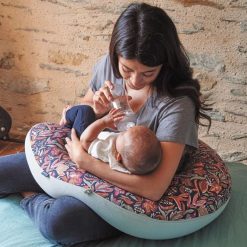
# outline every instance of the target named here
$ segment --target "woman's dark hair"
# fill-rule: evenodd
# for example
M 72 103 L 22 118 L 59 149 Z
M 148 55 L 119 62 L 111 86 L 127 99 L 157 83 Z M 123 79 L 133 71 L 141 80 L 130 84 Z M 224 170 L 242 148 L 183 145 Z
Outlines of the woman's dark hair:
M 201 117 L 209 121 L 208 127 L 210 128 L 211 122 L 211 118 L 203 112 L 210 110 L 200 99 L 200 86 L 198 80 L 192 78 L 192 71 L 188 57 L 179 39 L 175 25 L 169 16 L 160 8 L 143 3 L 135 3 L 129 5 L 125 11 L 121 14 L 116 23 L 113 30 L 109 49 L 111 62 L 115 76 L 119 79 L 121 76 L 118 67 L 118 56 L 128 59 L 136 59 L 142 64 L 152 67 L 163 64 L 160 72 L 157 78 L 154 82 L 154 85 L 157 89 L 158 95 L 168 95 L 172 97 L 185 96 L 189 96 L 194 103 L 196 112 L 195 117 L 196 123 L 203 125 L 199 120 Z

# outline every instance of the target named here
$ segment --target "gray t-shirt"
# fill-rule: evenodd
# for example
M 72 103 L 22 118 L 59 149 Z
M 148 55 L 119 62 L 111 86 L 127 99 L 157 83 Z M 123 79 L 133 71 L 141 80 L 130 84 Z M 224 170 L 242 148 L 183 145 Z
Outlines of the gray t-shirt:
M 152 130 L 160 141 L 168 141 L 175 142 L 187 145 L 187 146 L 198 148 L 198 127 L 195 121 L 195 108 L 190 98 L 186 96 L 173 98 L 167 96 L 157 97 L 157 92 L 154 90 L 152 94 L 140 110 L 136 114 L 136 125 L 142 125 L 146 126 Z M 110 61 L 109 55 L 104 55 L 94 67 L 93 76 L 90 85 L 93 92 L 97 91 L 104 84 L 105 80 L 109 80 L 113 83 L 122 84 L 123 82 L 122 78 L 115 78 Z

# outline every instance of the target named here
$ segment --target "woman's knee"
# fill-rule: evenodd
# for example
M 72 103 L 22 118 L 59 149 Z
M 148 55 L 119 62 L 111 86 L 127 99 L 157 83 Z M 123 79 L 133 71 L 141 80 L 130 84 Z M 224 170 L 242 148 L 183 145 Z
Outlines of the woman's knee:
M 50 204 L 47 212 L 44 216 L 45 220 L 42 225 L 39 226 L 42 234 L 52 242 L 65 245 L 70 245 L 76 243 L 83 242 L 83 233 L 84 229 L 82 229 L 80 224 L 82 215 L 78 215 L 78 211 L 83 211 L 83 204 L 78 200 L 72 197 L 67 196 L 63 196 L 57 199 L 56 199 Z
M 21 172 L 20 165 L 24 158 L 25 158 L 25 154 L 21 153 L 16 154 L 3 156 L 0 157 L 0 193 L 3 194 L 10 193 L 14 193 L 16 192 L 16 188 L 17 186 L 15 184 L 17 179 L 18 182 L 18 177 L 23 175 L 19 172 Z
M 120 234 L 120 232 L 111 226 L 102 219 L 96 214 L 86 205 L 84 203 L 73 197 L 68 196 L 64 196 L 57 199 L 53 202 L 51 210 L 46 220 L 45 229 L 40 229 L 44 236 L 54 242 L 61 244 L 68 245 L 85 242 L 104 239 L 109 237 L 116 236 Z
M 18 154 L 14 154 L 0 157 L 0 194 L 16 193 L 24 191 L 35 191 L 39 192 L 42 191 L 34 179 L 32 175 L 27 162 L 25 153 L 16 153 Z

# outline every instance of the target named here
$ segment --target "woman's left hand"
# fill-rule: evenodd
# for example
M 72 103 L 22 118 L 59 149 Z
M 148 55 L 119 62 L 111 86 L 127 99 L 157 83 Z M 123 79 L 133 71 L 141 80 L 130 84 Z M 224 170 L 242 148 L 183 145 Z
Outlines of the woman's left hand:
M 83 165 L 89 156 L 87 152 L 84 150 L 80 141 L 76 134 L 75 130 L 73 128 L 71 131 L 71 139 L 67 137 L 65 140 L 66 140 L 67 144 L 65 144 L 65 147 L 68 152 L 70 159 L 75 163 L 81 168 L 84 169 Z

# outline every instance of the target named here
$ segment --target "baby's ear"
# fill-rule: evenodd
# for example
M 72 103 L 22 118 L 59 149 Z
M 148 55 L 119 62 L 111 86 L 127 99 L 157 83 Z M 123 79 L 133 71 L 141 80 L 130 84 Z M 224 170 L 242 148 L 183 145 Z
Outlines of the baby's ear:
M 118 162 L 121 162 L 122 161 L 122 157 L 120 153 L 117 153 L 116 158 Z

